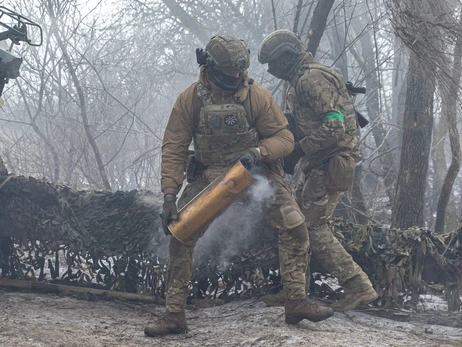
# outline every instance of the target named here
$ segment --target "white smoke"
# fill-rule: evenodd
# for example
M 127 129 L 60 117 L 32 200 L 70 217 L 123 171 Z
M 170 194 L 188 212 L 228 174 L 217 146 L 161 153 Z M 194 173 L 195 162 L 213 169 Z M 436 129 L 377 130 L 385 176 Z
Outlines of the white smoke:
M 145 207 L 152 209 L 152 224 L 148 226 L 152 229 L 151 238 L 148 242 L 150 243 L 146 248 L 151 251 L 155 253 L 158 258 L 167 259 L 168 255 L 168 245 L 170 237 L 165 236 L 162 225 L 160 215 L 162 210 L 163 198 L 162 194 L 158 194 L 146 195 L 142 195 L 137 197 L 137 203 Z
M 264 176 L 258 175 L 254 175 L 256 182 L 249 187 L 248 193 L 252 202 L 259 204 L 259 205 L 264 204 L 268 205 L 275 200 L 274 192 L 274 188 L 271 186 L 271 182 Z
M 263 217 L 264 207 L 269 205 L 275 200 L 274 189 L 271 183 L 266 177 L 259 175 L 254 175 L 256 180 L 251 187 L 220 216 L 212 223 L 202 238 L 200 238 L 194 252 L 194 261 L 204 260 L 207 255 L 215 254 L 214 258 L 219 260 L 219 264 L 228 264 L 230 258 L 246 248 L 252 237 L 252 233 L 255 228 L 263 223 Z M 216 252 L 220 252 L 219 256 Z

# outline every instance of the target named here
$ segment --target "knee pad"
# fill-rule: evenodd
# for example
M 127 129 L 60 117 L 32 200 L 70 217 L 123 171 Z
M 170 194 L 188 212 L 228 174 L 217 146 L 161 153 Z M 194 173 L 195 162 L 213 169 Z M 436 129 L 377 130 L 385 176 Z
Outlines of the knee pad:
M 284 222 L 284 226 L 288 229 L 293 229 L 301 225 L 305 222 L 305 216 L 303 215 L 298 207 L 291 205 L 285 205 L 280 207 L 280 211 Z
M 296 250 L 298 251 L 303 250 L 307 251 L 310 245 L 308 233 L 307 229 L 304 223 L 294 228 L 284 230 L 280 230 L 279 235 L 279 248 L 282 245 L 288 248 L 292 249 L 292 251 Z

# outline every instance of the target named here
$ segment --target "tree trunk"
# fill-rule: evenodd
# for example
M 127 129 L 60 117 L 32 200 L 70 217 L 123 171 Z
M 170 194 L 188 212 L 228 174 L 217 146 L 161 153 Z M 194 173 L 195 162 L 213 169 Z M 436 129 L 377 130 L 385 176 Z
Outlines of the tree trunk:
M 345 49 L 349 42 L 346 41 L 346 35 L 344 26 L 342 24 L 338 24 L 336 19 L 334 17 L 334 22 L 335 24 L 329 32 L 329 36 L 332 40 L 331 45 L 332 49 L 331 58 L 334 62 L 334 66 L 340 69 L 342 73 L 344 80 L 347 81 L 349 80 L 348 65 L 348 57 Z
M 432 143 L 433 143 L 431 153 L 432 161 L 433 165 L 432 182 L 429 207 L 429 222 L 431 226 L 434 226 L 435 220 L 434 214 L 436 211 L 439 197 L 444 180 L 444 176 L 447 171 L 447 166 L 444 149 L 448 130 L 446 113 L 448 105 L 443 100 L 442 105 L 442 109 L 439 121 L 435 128 Z
M 442 116 L 447 120 L 452 158 L 451 163 L 446 174 L 438 201 L 437 209 L 437 213 L 435 225 L 435 232 L 440 233 L 444 233 L 446 212 L 454 182 L 457 177 L 460 167 L 461 152 L 459 135 L 457 127 L 457 99 L 462 70 L 462 63 L 461 59 L 462 49 L 462 44 L 460 38 L 458 38 L 456 43 L 454 55 L 454 66 L 452 75 L 454 79 L 448 81 L 449 85 L 449 89 L 447 90 L 443 87 L 443 103 L 447 105 L 446 112 Z
M 427 178 L 433 121 L 433 98 L 435 90 L 435 76 L 426 73 L 418 56 L 412 50 L 410 54 L 409 69 L 407 75 L 407 95 L 405 107 L 403 126 L 403 137 L 399 173 L 396 188 L 396 198 L 393 211 L 393 227 L 404 228 L 415 226 L 423 227 L 424 223 L 424 202 Z
M 398 37 L 394 45 L 393 60 L 393 69 L 392 102 L 392 113 L 391 122 L 396 126 L 391 129 L 389 137 L 390 141 L 388 141 L 397 147 L 396 151 L 392 152 L 393 166 L 395 173 L 398 171 L 402 136 L 402 127 L 406 96 L 406 82 L 405 78 L 407 73 L 407 54 L 402 49 L 402 45 L 398 44 Z
M 318 1 L 318 2 L 314 11 L 310 27 L 308 31 L 308 36 L 309 38 L 307 46 L 307 51 L 311 53 L 315 56 L 325 29 L 327 21 L 328 16 L 332 7 L 334 3 L 334 0 L 326 0 L 322 1 Z
M 363 166 L 360 163 L 356 168 L 354 180 L 350 195 L 351 197 L 351 202 L 354 209 L 353 211 L 354 215 L 354 219 L 355 223 L 364 224 L 368 223 L 367 215 L 368 215 L 366 207 L 364 201 L 364 199 L 361 187 L 362 177 L 362 170 Z
M 174 0 L 162 0 L 163 2 L 168 8 L 172 15 L 180 21 L 181 21 L 183 25 L 194 33 L 205 46 L 209 40 L 210 36 L 208 32 L 204 27 L 197 19 L 193 17 L 188 13 Z
M 393 158 L 387 136 L 387 132 L 384 127 L 382 121 L 380 107 L 380 85 L 378 75 L 378 70 L 375 57 L 375 51 L 371 34 L 368 32 L 361 37 L 360 41 L 362 46 L 363 62 L 362 66 L 364 71 L 367 93 L 366 104 L 367 114 L 372 122 L 372 132 L 377 150 L 380 157 L 381 169 L 381 174 L 387 195 L 391 205 L 394 201 L 394 190 L 396 178 L 396 173 L 393 166 Z M 356 26 L 357 33 L 361 33 L 361 28 Z

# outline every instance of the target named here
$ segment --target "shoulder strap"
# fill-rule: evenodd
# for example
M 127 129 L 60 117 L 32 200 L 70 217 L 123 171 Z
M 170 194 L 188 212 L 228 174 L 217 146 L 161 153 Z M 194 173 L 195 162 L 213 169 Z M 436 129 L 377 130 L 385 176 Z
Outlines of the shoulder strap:
M 199 81 L 196 86 L 196 92 L 197 96 L 201 99 L 204 105 L 208 105 L 212 104 L 212 95 L 211 91 L 207 88 Z
M 192 109 L 193 115 L 192 114 L 194 130 L 195 128 L 196 130 L 199 126 L 199 117 L 200 111 L 204 104 L 198 94 L 198 83 L 197 82 L 196 86 L 195 91 L 193 94 L 193 111 Z
M 243 101 L 243 106 L 246 112 L 246 116 L 249 123 L 250 124 L 254 124 L 255 122 L 254 116 L 252 108 L 252 90 L 253 90 L 252 86 L 254 82 L 253 78 L 248 80 L 249 88 L 247 98 Z

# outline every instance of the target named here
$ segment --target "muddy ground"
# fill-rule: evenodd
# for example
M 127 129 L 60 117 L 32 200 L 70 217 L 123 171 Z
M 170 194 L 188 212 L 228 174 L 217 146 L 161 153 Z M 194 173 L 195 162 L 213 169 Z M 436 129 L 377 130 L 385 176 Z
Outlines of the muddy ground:
M 358 311 L 350 311 L 345 314 L 338 314 L 327 320 L 319 323 L 303 322 L 291 327 L 283 322 L 283 308 L 270 308 L 258 299 L 239 301 L 213 307 L 187 310 L 189 330 L 187 334 L 175 335 L 159 338 L 146 338 L 143 333 L 143 326 L 163 311 L 161 306 L 144 306 L 119 302 L 79 300 L 71 297 L 61 297 L 51 294 L 5 291 L 0 288 L 0 346 L 30 347 L 35 346 L 45 347 L 154 346 L 356 346 L 462 346 L 462 313 L 449 316 L 445 313 L 433 313 L 427 312 L 412 314 L 409 322 L 402 322 L 378 317 Z M 445 324 L 454 326 L 440 326 L 444 316 Z

